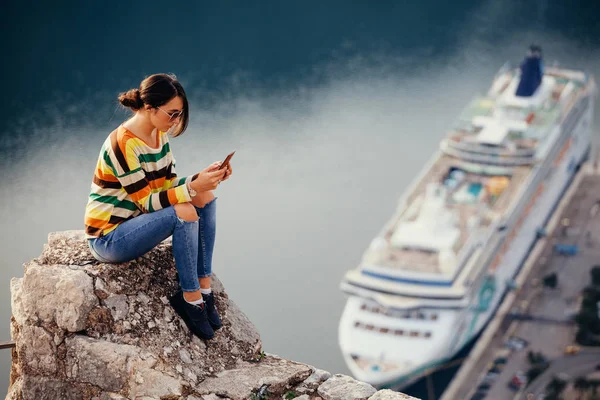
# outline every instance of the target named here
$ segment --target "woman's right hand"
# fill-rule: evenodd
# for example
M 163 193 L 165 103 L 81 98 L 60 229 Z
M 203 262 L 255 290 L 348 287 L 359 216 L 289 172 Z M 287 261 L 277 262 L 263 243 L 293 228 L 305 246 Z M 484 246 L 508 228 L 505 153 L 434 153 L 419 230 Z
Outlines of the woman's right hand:
M 189 184 L 195 191 L 199 192 L 203 192 L 216 189 L 221 180 L 223 179 L 225 172 L 224 170 L 218 170 L 220 164 L 219 162 L 215 162 L 205 169 L 199 173 L 195 180 L 194 180 Z

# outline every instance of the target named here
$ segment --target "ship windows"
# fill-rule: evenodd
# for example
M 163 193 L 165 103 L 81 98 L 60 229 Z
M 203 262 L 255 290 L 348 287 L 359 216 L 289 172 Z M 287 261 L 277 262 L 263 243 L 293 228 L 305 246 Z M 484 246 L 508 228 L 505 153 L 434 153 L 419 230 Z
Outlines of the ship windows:
M 370 306 L 365 303 L 360 306 L 361 310 L 394 318 L 409 319 L 430 320 L 434 321 L 438 319 L 438 313 L 426 313 L 422 311 L 404 311 L 389 309 L 383 307 L 377 306 Z
M 420 337 L 427 338 L 431 338 L 432 334 L 431 331 L 426 331 L 424 332 L 412 330 L 413 331 L 406 331 L 402 329 L 391 329 L 387 327 L 377 327 L 371 324 L 366 324 L 356 321 L 353 326 L 360 329 L 364 329 L 368 331 L 372 331 L 384 334 L 398 336 L 408 336 L 416 338 Z

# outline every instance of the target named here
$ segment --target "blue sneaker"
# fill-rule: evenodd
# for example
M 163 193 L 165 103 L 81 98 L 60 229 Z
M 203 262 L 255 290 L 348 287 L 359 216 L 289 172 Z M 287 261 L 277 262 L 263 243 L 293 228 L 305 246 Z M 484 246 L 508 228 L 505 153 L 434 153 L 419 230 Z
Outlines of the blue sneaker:
M 222 327 L 222 323 L 220 319 L 219 315 L 215 306 L 214 294 L 212 292 L 209 294 L 202 294 L 204 302 L 206 306 L 206 310 L 207 318 L 211 326 L 215 331 Z
M 209 322 L 207 316 L 207 310 L 206 303 L 199 305 L 194 305 L 187 302 L 183 296 L 183 292 L 180 290 L 169 299 L 171 305 L 176 312 L 183 320 L 190 331 L 200 338 L 206 340 L 214 338 L 214 331 Z

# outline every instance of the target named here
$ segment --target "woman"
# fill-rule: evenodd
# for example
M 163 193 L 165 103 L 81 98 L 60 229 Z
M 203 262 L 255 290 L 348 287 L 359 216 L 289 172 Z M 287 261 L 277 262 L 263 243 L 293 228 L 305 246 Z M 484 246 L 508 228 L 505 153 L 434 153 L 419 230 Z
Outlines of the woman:
M 102 262 L 117 263 L 132 260 L 148 252 L 169 236 L 173 236 L 173 252 L 181 289 L 170 299 L 170 303 L 194 334 L 204 339 L 211 339 L 222 324 L 216 309 L 211 288 L 212 256 L 215 240 L 216 218 L 216 200 L 212 192 L 220 182 L 229 178 L 232 173 L 231 165 L 219 170 L 220 162 L 215 162 L 199 173 L 192 176 L 177 178 L 175 171 L 175 161 L 170 149 L 168 137 L 170 132 L 175 137 L 183 133 L 187 127 L 189 119 L 188 103 L 184 89 L 174 75 L 156 74 L 143 79 L 138 89 L 133 89 L 119 95 L 119 102 L 135 114 L 111 133 L 105 141 L 100 152 L 85 213 L 85 224 L 89 247 L 95 258 Z

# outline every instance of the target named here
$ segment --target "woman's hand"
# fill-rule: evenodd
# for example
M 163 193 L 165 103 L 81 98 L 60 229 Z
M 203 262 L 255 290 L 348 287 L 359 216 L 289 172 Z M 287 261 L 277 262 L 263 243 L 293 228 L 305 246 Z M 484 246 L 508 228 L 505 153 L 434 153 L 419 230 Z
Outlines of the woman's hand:
M 225 172 L 218 169 L 221 162 L 215 162 L 199 173 L 195 180 L 194 180 L 189 184 L 195 191 L 199 192 L 203 192 L 216 189 L 218 185 L 224 177 Z
M 225 169 L 226 171 L 224 176 L 222 180 L 223 181 L 228 180 L 232 173 L 232 169 L 231 164 L 230 162 Z

